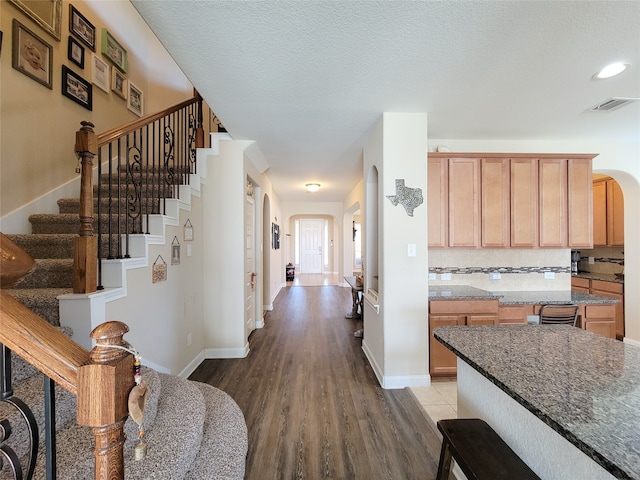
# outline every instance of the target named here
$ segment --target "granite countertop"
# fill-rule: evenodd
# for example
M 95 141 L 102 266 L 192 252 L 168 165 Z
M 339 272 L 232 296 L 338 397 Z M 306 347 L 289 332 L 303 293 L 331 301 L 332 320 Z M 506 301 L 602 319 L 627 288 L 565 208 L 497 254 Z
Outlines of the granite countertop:
M 617 299 L 569 291 L 489 291 L 473 287 L 462 285 L 429 285 L 429 300 L 483 300 L 498 299 L 500 304 L 508 305 L 523 304 L 554 304 L 571 303 L 586 304 L 619 303 Z
M 573 277 L 589 279 L 605 281 L 617 283 L 624 283 L 624 276 L 618 276 L 614 274 L 599 273 L 587 272 L 579 272 L 576 274 L 572 274 Z
M 465 299 L 493 299 L 501 297 L 501 293 L 491 292 L 473 287 L 462 285 L 429 285 L 429 299 L 450 299 L 454 300 Z
M 435 337 L 468 364 L 617 478 L 640 478 L 640 352 L 640 348 L 600 336 L 569 326 L 519 326 L 472 326 L 438 327 L 434 330 Z
M 619 300 L 612 298 L 570 291 L 502 291 L 498 292 L 501 296 L 498 303 L 506 305 L 517 304 L 561 304 L 565 303 L 586 304 L 618 303 Z

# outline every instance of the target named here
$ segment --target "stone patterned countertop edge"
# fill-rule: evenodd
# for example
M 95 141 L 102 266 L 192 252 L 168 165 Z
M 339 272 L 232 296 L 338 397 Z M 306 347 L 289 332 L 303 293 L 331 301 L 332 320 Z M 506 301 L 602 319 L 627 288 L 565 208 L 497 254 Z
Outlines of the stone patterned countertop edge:
M 606 304 L 619 303 L 619 300 L 612 298 L 576 292 L 568 290 L 564 291 L 489 291 L 473 287 L 462 285 L 429 285 L 429 300 L 485 300 L 498 299 L 500 305 L 537 304 L 560 304 L 567 303 L 590 304 Z
M 570 326 L 519 326 L 471 326 L 437 327 L 434 331 L 435 338 L 487 379 L 617 478 L 640 478 L 640 421 L 635 420 L 640 403 L 640 393 L 635 392 L 640 382 L 640 351 L 637 347 L 595 335 Z M 558 371 L 550 364 L 563 356 L 568 360 L 566 340 L 575 343 L 575 348 L 587 361 L 566 361 L 563 368 Z M 541 352 L 535 350 L 540 346 L 535 340 L 543 336 L 548 355 L 542 355 L 548 364 L 546 370 L 538 365 Z M 556 401 L 567 392 L 569 387 L 573 403 L 566 404 Z M 612 352 L 607 362 L 597 363 L 604 350 Z M 497 344 L 492 346 L 488 338 L 506 346 L 501 350 Z M 532 375 L 532 370 L 537 368 L 540 375 Z M 592 371 L 584 365 L 597 365 Z M 573 378 L 571 384 L 567 385 L 566 378 Z M 601 423 L 597 418 L 606 418 Z M 565 347 L 559 348 L 559 342 Z

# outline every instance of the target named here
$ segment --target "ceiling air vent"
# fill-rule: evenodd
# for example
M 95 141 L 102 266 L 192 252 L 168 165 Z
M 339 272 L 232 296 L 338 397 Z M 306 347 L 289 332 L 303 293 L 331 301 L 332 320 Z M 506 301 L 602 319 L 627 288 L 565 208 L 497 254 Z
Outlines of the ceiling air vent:
M 598 112 L 600 111 L 607 112 L 615 110 L 624 106 L 630 103 L 640 100 L 639 98 L 617 97 L 612 97 L 590 108 L 589 111 L 594 111 Z

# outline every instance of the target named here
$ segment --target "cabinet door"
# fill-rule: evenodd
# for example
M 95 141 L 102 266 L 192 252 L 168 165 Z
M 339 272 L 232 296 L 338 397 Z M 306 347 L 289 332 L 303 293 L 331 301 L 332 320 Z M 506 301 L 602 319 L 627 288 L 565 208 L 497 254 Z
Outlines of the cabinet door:
M 592 305 L 588 304 L 584 306 L 584 313 L 582 316 L 582 328 L 586 330 L 606 337 L 616 339 L 615 308 L 615 304 L 602 304 Z
M 605 246 L 607 243 L 607 185 L 605 180 L 593 181 L 593 240 L 594 246 Z
M 465 321 L 465 316 L 447 315 L 429 315 L 430 347 L 430 365 L 429 369 L 432 376 L 455 376 L 457 371 L 456 355 L 434 338 L 433 331 L 435 327 L 442 326 L 447 326 L 464 325 Z
M 538 245 L 538 165 L 535 159 L 511 159 L 510 174 L 511 180 L 510 184 L 511 198 L 510 208 L 511 220 L 511 247 L 524 248 L 531 248 Z
M 500 305 L 498 312 L 498 324 L 527 324 L 529 315 L 533 315 L 533 305 Z
M 624 317 L 624 300 L 623 285 L 615 282 L 608 282 L 597 280 L 591 280 L 591 289 L 589 293 L 619 300 L 619 303 L 615 303 L 615 337 L 621 341 L 624 337 L 625 330 Z
M 579 159 L 568 159 L 567 163 L 568 181 L 568 190 L 567 194 L 568 208 L 568 243 L 570 248 L 593 248 L 593 199 L 592 190 L 593 186 L 592 177 L 592 164 L 591 160 Z
M 500 159 L 482 158 L 481 163 L 481 244 L 483 248 L 497 247 L 502 248 L 510 247 L 510 203 L 509 199 L 510 193 L 510 159 Z
M 474 248 L 479 247 L 479 196 L 480 180 L 479 176 L 480 166 L 477 158 L 451 158 L 449 162 L 449 247 L 459 247 Z
M 428 243 L 429 247 L 448 247 L 448 159 L 434 159 L 428 158 L 428 189 L 427 194 L 428 234 Z
M 624 201 L 622 191 L 618 183 L 615 180 L 611 179 L 606 181 L 607 189 L 607 244 L 614 246 L 624 246 Z
M 561 248 L 568 246 L 567 225 L 567 159 L 539 159 L 539 216 L 540 220 L 539 247 L 547 247 Z

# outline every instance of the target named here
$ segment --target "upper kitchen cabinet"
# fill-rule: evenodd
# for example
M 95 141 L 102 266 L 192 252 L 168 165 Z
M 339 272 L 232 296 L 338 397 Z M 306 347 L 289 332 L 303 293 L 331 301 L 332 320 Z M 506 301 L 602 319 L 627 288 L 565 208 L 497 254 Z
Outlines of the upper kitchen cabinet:
M 428 160 L 428 183 L 427 200 L 428 222 L 428 245 L 433 248 L 438 247 L 448 247 L 448 159 L 444 158 L 430 158 Z
M 470 248 L 590 248 L 593 244 L 593 199 L 591 173 L 593 155 L 524 154 L 428 153 L 428 203 L 429 247 Z
M 624 207 L 622 190 L 617 182 L 613 179 L 609 177 L 604 177 L 593 180 L 593 217 L 594 245 L 599 246 L 624 246 Z
M 449 163 L 449 177 L 448 181 L 449 201 L 448 207 L 449 211 L 449 246 L 454 247 L 475 248 L 480 246 L 480 201 L 480 165 L 476 158 L 450 158 Z

